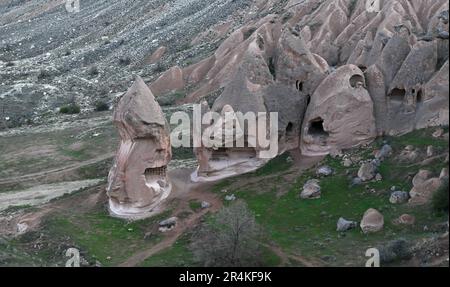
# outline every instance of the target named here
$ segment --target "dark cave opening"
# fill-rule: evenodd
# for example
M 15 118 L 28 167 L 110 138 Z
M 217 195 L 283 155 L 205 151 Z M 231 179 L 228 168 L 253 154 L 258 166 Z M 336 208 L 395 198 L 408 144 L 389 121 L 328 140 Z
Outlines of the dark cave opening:
M 353 75 L 350 79 L 350 85 L 354 88 L 361 87 L 359 86 L 364 86 L 364 77 L 360 75 Z
M 308 133 L 314 137 L 328 137 L 329 135 L 329 133 L 324 130 L 324 128 L 323 123 L 324 123 L 323 119 L 319 118 L 310 122 L 310 127 L 309 125 Z
M 389 97 L 392 101 L 399 102 L 403 102 L 405 97 L 406 93 L 405 89 L 402 89 L 396 88 L 392 90 L 389 96 Z

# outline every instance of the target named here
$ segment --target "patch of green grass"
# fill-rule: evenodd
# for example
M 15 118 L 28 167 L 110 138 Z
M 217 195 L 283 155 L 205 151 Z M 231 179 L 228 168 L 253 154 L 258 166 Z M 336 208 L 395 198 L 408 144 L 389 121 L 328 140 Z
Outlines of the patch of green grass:
M 341 160 L 328 157 L 321 163 L 331 166 L 335 171 L 335 175 L 320 179 L 322 194 L 321 199 L 311 200 L 303 200 L 299 198 L 302 186 L 309 179 L 314 178 L 314 170 L 307 171 L 288 186 L 289 190 L 282 197 L 277 194 L 273 178 L 265 180 L 264 176 L 289 169 L 286 162 L 277 158 L 259 171 L 246 176 L 261 177 L 261 181 L 256 184 L 251 184 L 233 191 L 232 186 L 240 177 L 223 181 L 217 184 L 214 190 L 228 189 L 228 193 L 234 193 L 238 198 L 246 201 L 249 207 L 256 215 L 257 221 L 264 227 L 270 238 L 286 252 L 316 258 L 325 256 L 336 259 L 327 264 L 340 266 L 348 264 L 356 266 L 363 266 L 366 259 L 364 254 L 367 249 L 400 237 L 412 240 L 432 235 L 429 231 L 424 231 L 423 226 L 429 226 L 446 220 L 444 215 L 431 212 L 431 206 L 414 207 L 407 205 L 394 205 L 389 203 L 390 189 L 393 185 L 408 192 L 412 186 L 410 174 L 414 174 L 421 168 L 439 172 L 446 164 L 441 162 L 423 166 L 399 163 L 394 156 L 382 163 L 379 170 L 383 177 L 381 182 L 371 182 L 360 186 L 350 187 L 351 178 L 346 174 L 356 172 L 358 167 L 346 168 L 341 165 Z M 345 233 L 336 232 L 336 224 L 339 218 L 343 217 L 349 220 L 360 221 L 365 211 L 370 208 L 378 209 L 384 216 L 385 222 L 384 230 L 378 233 L 367 235 L 362 233 L 359 227 Z M 422 147 L 430 145 L 443 147 L 444 140 L 430 138 L 431 129 L 414 132 L 398 138 L 390 138 L 391 144 L 397 152 L 405 146 L 411 144 L 417 147 Z M 416 225 L 409 227 L 400 226 L 393 224 L 393 220 L 406 213 L 416 216 Z M 362 159 L 372 158 L 372 148 L 354 150 Z M 377 193 L 371 193 L 369 189 L 375 189 Z
M 289 169 L 292 165 L 292 163 L 288 161 L 289 154 L 285 153 L 285 154 L 279 156 L 271 160 L 265 165 L 256 171 L 255 170 L 255 175 L 258 176 L 265 176 L 285 171 Z
M 192 211 L 196 212 L 197 211 L 201 209 L 201 202 L 195 200 L 191 200 L 189 203 L 189 205 Z
M 60 216 L 49 218 L 45 224 L 45 230 L 54 237 L 69 237 L 79 249 L 87 253 L 88 259 L 100 261 L 104 266 L 115 266 L 121 263 L 136 252 L 150 247 L 162 239 L 160 235 L 154 235 L 149 239 L 145 239 L 145 234 L 149 231 L 163 218 L 168 215 L 168 212 L 148 219 L 134 222 L 128 222 L 120 219 L 114 218 L 105 212 L 94 212 L 74 217 L 70 216 Z
M 198 264 L 194 261 L 193 255 L 189 249 L 189 235 L 184 235 L 174 243 L 171 247 L 164 250 L 146 259 L 141 265 L 143 267 L 198 267 Z

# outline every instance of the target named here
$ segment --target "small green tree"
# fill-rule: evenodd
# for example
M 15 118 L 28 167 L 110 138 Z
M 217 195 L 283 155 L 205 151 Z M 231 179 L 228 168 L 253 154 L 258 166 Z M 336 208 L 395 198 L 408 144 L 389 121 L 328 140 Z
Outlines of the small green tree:
M 261 266 L 260 256 L 261 248 L 258 241 L 261 237 L 261 229 L 257 223 L 254 216 L 248 209 L 247 205 L 243 201 L 239 201 L 229 206 L 224 208 L 210 221 L 202 225 L 194 235 L 190 248 L 193 253 L 195 258 L 200 264 L 210 267 L 242 267 Z

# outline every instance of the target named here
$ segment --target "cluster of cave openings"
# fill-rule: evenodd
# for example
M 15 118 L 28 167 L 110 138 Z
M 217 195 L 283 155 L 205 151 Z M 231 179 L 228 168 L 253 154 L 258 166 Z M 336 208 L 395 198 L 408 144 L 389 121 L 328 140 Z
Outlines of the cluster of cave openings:
M 329 133 L 325 131 L 324 126 L 323 127 L 324 122 L 322 118 L 318 118 L 311 121 L 310 121 L 308 130 L 308 134 L 312 136 L 314 138 L 322 140 L 320 141 L 324 141 L 329 137 Z
M 145 174 L 146 178 L 150 179 L 154 179 L 165 178 L 166 176 L 167 171 L 167 167 L 165 166 L 161 167 L 153 168 L 149 168 L 145 170 Z
M 394 102 L 404 102 L 406 94 L 406 90 L 404 89 L 396 88 L 392 90 L 389 96 L 390 100 Z
M 356 74 L 352 76 L 349 81 L 351 86 L 351 87 L 356 88 L 360 87 L 364 87 L 364 85 L 365 81 L 363 76 Z

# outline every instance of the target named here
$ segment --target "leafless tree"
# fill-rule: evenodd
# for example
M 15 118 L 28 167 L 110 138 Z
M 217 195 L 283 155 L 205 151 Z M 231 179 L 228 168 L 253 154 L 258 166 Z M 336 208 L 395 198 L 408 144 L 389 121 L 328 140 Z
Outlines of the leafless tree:
M 205 266 L 224 267 L 246 267 L 259 266 L 261 262 L 260 258 L 261 256 L 259 240 L 262 234 L 261 229 L 256 222 L 254 215 L 249 210 L 245 202 L 239 201 L 229 206 L 224 208 L 212 219 L 203 224 L 193 236 L 192 242 L 190 247 L 196 260 Z

